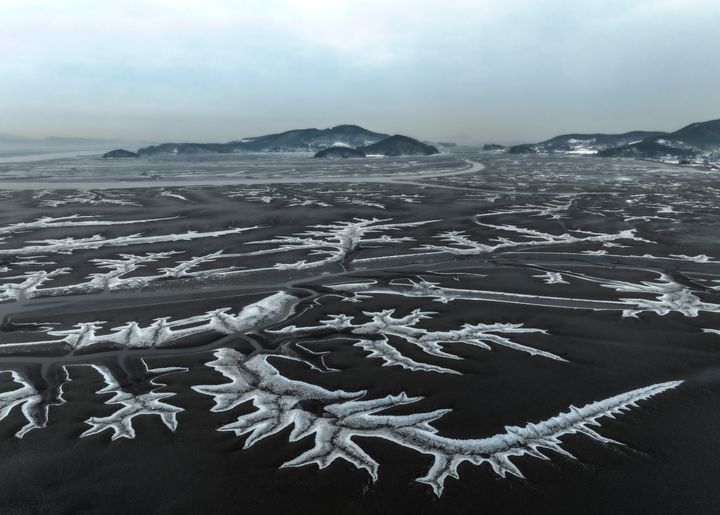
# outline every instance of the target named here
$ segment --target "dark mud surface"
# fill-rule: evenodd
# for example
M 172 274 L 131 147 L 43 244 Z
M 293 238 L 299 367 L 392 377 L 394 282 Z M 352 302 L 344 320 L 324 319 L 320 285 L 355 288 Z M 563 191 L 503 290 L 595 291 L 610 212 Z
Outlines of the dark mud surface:
M 0 513 L 431 513 L 716 513 L 720 511 L 718 406 L 720 401 L 720 175 L 637 161 L 467 153 L 404 159 L 371 159 L 319 164 L 303 154 L 146 159 L 110 163 L 91 157 L 0 165 Z

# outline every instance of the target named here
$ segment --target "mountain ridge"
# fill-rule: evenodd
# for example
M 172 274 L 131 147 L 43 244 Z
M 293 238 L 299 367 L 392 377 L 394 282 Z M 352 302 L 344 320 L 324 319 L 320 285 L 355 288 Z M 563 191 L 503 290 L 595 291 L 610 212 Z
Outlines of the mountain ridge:
M 353 148 L 375 143 L 390 136 L 386 134 L 372 131 L 356 125 L 344 124 L 324 129 L 311 128 L 303 129 L 297 129 L 254 137 L 248 137 L 224 143 L 166 143 L 142 148 L 138 150 L 138 155 L 175 154 L 232 153 L 243 152 L 315 152 L 332 146 L 339 143 Z
M 618 134 L 593 133 L 585 134 L 580 133 L 559 135 L 539 143 L 514 145 L 506 151 L 512 154 L 552 154 L 556 153 L 567 154 L 593 155 L 600 157 L 628 157 L 655 160 L 672 163 L 716 166 L 720 161 L 720 118 L 701 122 L 695 122 L 673 132 L 655 131 L 634 131 Z

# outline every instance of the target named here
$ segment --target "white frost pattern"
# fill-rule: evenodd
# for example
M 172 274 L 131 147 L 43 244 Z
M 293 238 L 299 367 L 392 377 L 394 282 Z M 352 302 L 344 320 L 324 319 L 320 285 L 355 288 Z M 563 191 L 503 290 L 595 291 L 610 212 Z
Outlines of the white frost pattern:
M 183 338 L 209 332 L 224 334 L 243 334 L 283 320 L 292 313 L 295 305 L 299 302 L 298 298 L 285 292 L 279 292 L 244 307 L 237 314 L 229 313 L 232 308 L 223 308 L 211 311 L 201 315 L 169 321 L 169 317 L 158 318 L 150 325 L 142 327 L 135 321 L 131 321 L 121 326 L 112 328 L 108 334 L 98 334 L 103 328 L 104 321 L 83 322 L 75 324 L 75 328 L 67 330 L 51 330 L 46 333 L 59 339 L 3 344 L 1 348 L 59 344 L 73 350 L 87 348 L 101 343 L 114 344 L 128 348 L 152 348 L 165 346 Z
M 0 235 L 3 235 L 34 230 L 63 227 L 94 226 L 101 226 L 124 225 L 146 223 L 170 220 L 178 217 L 173 217 L 133 220 L 119 221 L 97 220 L 95 216 L 87 216 L 77 214 L 63 217 L 43 217 L 31 222 L 21 222 L 5 226 L 0 226 Z
M 623 301 L 636 306 L 623 312 L 623 316 L 635 316 L 640 313 L 650 311 L 660 315 L 665 315 L 671 312 L 676 312 L 688 317 L 697 317 L 700 311 L 720 313 L 720 304 L 704 302 L 687 287 L 676 282 L 666 274 L 662 273 L 656 282 L 642 281 L 638 284 L 621 281 L 606 281 L 601 285 L 619 292 L 648 293 L 656 295 L 656 300 L 637 298 L 624 298 Z
M 497 225 L 475 222 L 479 226 L 500 231 L 511 232 L 514 236 L 524 238 L 516 241 L 505 237 L 496 237 L 490 240 L 493 244 L 476 242 L 465 233 L 461 231 L 450 231 L 440 234 L 439 237 L 450 245 L 439 245 L 425 244 L 420 247 L 421 250 L 426 250 L 451 253 L 457 255 L 475 255 L 494 252 L 500 250 L 518 247 L 566 245 L 580 243 L 598 243 L 611 242 L 619 240 L 632 240 L 652 243 L 647 240 L 637 236 L 635 229 L 622 230 L 616 233 L 600 233 L 588 231 L 576 230 L 558 235 L 548 233 L 533 229 L 520 227 L 513 225 Z
M 362 247 L 376 246 L 413 241 L 412 237 L 394 237 L 384 234 L 372 237 L 366 236 L 391 231 L 396 231 L 404 228 L 421 226 L 437 220 L 432 220 L 404 223 L 387 223 L 390 219 L 359 219 L 349 222 L 338 222 L 327 225 L 317 225 L 305 232 L 292 236 L 281 236 L 274 239 L 248 242 L 250 244 L 271 244 L 279 246 L 271 249 L 252 252 L 247 255 L 262 255 L 304 250 L 309 250 L 311 255 L 322 256 L 319 260 L 309 262 L 302 260 L 296 262 L 279 264 L 274 266 L 279 269 L 292 269 L 299 270 L 313 268 L 333 263 L 345 263 L 351 258 L 351 254 Z
M 667 274 L 658 272 L 658 278 L 654 281 L 642 281 L 635 283 L 625 281 L 602 279 L 583 274 L 572 274 L 573 277 L 597 283 L 604 287 L 612 289 L 617 292 L 642 293 L 655 295 L 655 299 L 633 298 L 621 298 L 620 300 L 629 306 L 623 312 L 623 317 L 635 317 L 642 312 L 653 312 L 662 316 L 674 312 L 679 313 L 687 317 L 697 317 L 701 311 L 707 312 L 720 313 L 720 304 L 705 302 L 698 297 L 689 286 L 679 283 Z
M 501 323 L 485 324 L 464 324 L 461 329 L 446 331 L 432 331 L 415 326 L 422 320 L 432 318 L 433 312 L 425 312 L 418 309 L 413 310 L 409 315 L 398 317 L 393 316 L 395 309 L 390 309 L 377 312 L 363 312 L 372 320 L 364 323 L 353 323 L 354 318 L 346 315 L 332 315 L 317 326 L 299 327 L 292 325 L 278 330 L 270 331 L 278 334 L 309 335 L 338 332 L 361 336 L 358 342 L 363 349 L 372 351 L 374 356 L 383 358 L 386 364 L 397 365 L 412 369 L 421 365 L 411 360 L 398 360 L 396 355 L 388 349 L 387 337 L 392 336 L 400 338 L 417 347 L 427 354 L 437 357 L 457 360 L 461 358 L 444 350 L 442 343 L 460 343 L 491 351 L 491 344 L 559 361 L 566 361 L 560 356 L 515 342 L 501 335 L 506 334 L 538 333 L 547 334 L 544 330 L 524 327 L 520 324 Z M 364 336 L 375 336 L 381 340 L 373 346 L 365 340 Z M 448 369 L 434 367 L 434 371 L 450 372 Z
M 71 204 L 92 205 L 104 205 L 141 207 L 143 205 L 134 200 L 135 196 L 123 193 L 108 191 L 77 191 L 60 198 L 52 199 L 44 198 L 52 194 L 57 194 L 60 192 L 53 190 L 44 190 L 37 193 L 33 198 L 37 200 L 42 199 L 38 206 L 53 208 Z
M 29 430 L 46 427 L 48 417 L 49 404 L 59 404 L 65 402 L 62 398 L 62 384 L 67 378 L 67 370 L 61 368 L 61 384 L 57 388 L 57 394 L 54 402 L 47 401 L 45 395 L 32 384 L 24 374 L 18 371 L 2 370 L 0 373 L 10 373 L 14 381 L 22 385 L 17 389 L 0 393 L 0 420 L 5 419 L 16 406 L 21 406 L 21 411 L 28 423 L 16 433 L 15 437 L 22 438 Z
M 551 201 L 544 204 L 528 204 L 516 206 L 509 209 L 503 209 L 494 211 L 490 211 L 480 214 L 475 215 L 475 219 L 502 215 L 519 214 L 526 214 L 537 217 L 547 216 L 553 219 L 559 219 L 567 216 L 567 211 L 572 207 L 574 200 L 572 199 L 566 202 L 564 201 Z
M 219 431 L 232 431 L 239 435 L 251 433 L 245 444 L 246 448 L 262 438 L 276 433 L 295 422 L 296 416 L 300 416 L 305 412 L 297 406 L 300 401 L 316 400 L 331 402 L 355 398 L 364 395 L 365 391 L 354 392 L 330 391 L 315 385 L 294 381 L 283 376 L 267 361 L 268 355 L 258 355 L 248 360 L 240 353 L 231 349 L 220 349 L 215 352 L 216 360 L 207 364 L 232 381 L 218 385 L 203 385 L 193 386 L 194 391 L 214 397 L 215 405 L 211 411 L 220 412 L 229 410 L 251 400 L 258 411 L 240 417 L 238 421 L 221 427 Z
M 372 281 L 325 285 L 336 291 L 351 293 L 355 296 L 349 300 L 360 300 L 374 294 L 400 295 L 406 297 L 429 297 L 442 304 L 458 300 L 469 300 L 499 302 L 571 309 L 614 310 L 622 311 L 622 317 L 635 317 L 642 312 L 653 312 L 661 316 L 673 312 L 689 317 L 697 317 L 701 311 L 720 313 L 720 304 L 702 301 L 689 287 L 676 282 L 666 274 L 661 274 L 657 282 L 643 281 L 637 284 L 623 281 L 595 278 L 587 275 L 570 272 L 562 272 L 566 276 L 591 281 L 619 292 L 645 293 L 656 295 L 656 299 L 630 298 L 620 298 L 615 301 L 533 295 L 509 292 L 439 287 L 439 283 L 423 280 L 415 281 L 409 278 L 403 281 L 393 280 L 389 286 L 378 285 L 376 281 Z
M 153 236 L 145 236 L 138 234 L 109 238 L 99 235 L 82 238 L 69 237 L 60 239 L 50 239 L 30 241 L 33 245 L 12 249 L 0 249 L 0 255 L 20 255 L 53 253 L 70 254 L 76 250 L 95 249 L 108 246 L 112 247 L 182 241 L 188 241 L 202 238 L 223 236 L 231 234 L 237 234 L 259 228 L 259 226 L 247 227 L 205 232 L 189 231 L 182 233 Z
M 11 300 L 23 300 L 29 298 L 49 296 L 60 296 L 101 291 L 140 288 L 164 279 L 205 279 L 238 272 L 241 268 L 234 266 L 201 270 L 192 270 L 198 266 L 218 260 L 236 257 L 236 254 L 225 254 L 219 251 L 201 256 L 195 256 L 177 262 L 175 266 L 159 268 L 158 273 L 145 276 L 123 277 L 149 264 L 169 258 L 183 252 L 179 251 L 169 251 L 167 252 L 150 252 L 143 255 L 127 254 L 119 254 L 118 259 L 93 259 L 88 262 L 108 271 L 90 274 L 85 282 L 58 287 L 40 288 L 48 281 L 56 277 L 70 272 L 70 268 L 59 268 L 49 272 L 41 271 L 26 272 L 23 276 L 4 277 L 3 280 L 21 281 L 0 284 L 0 302 Z
M 368 358 L 378 358 L 383 360 L 383 366 L 399 366 L 407 370 L 455 374 L 460 374 L 460 372 L 444 367 L 418 362 L 404 355 L 397 349 L 389 344 L 387 337 L 383 336 L 377 340 L 370 340 L 364 339 L 357 341 L 354 345 L 361 348 L 368 353 Z
M 175 193 L 171 190 L 162 190 L 159 192 L 159 196 L 175 198 L 182 200 L 187 202 L 189 200 L 184 196 L 180 194 L 176 193 Z
M 231 380 L 228 384 L 194 386 L 195 391 L 214 397 L 216 404 L 212 411 L 226 411 L 250 400 L 257 410 L 239 417 L 236 422 L 220 427 L 219 431 L 233 431 L 237 436 L 249 434 L 244 447 L 249 447 L 266 437 L 293 426 L 288 439 L 293 442 L 314 435 L 314 447 L 286 463 L 281 467 L 298 467 L 315 463 L 323 469 L 337 459 L 343 459 L 358 468 L 366 470 L 375 481 L 378 477 L 379 464 L 354 441 L 355 437 L 380 438 L 433 457 L 433 463 L 428 472 L 416 480 L 431 486 L 436 495 L 441 496 L 447 477 L 459 478 L 458 467 L 465 462 L 477 465 L 488 464 L 497 475 L 505 478 L 508 474 L 524 477 L 511 458 L 527 455 L 545 460 L 550 459 L 541 449 L 546 449 L 574 458 L 562 445 L 561 437 L 572 434 L 581 434 L 604 444 L 618 443 L 597 433 L 591 426 L 600 426 L 600 419 L 622 414 L 646 400 L 680 385 L 682 381 L 671 381 L 640 388 L 579 407 L 571 406 L 568 410 L 543 421 L 522 426 L 505 426 L 505 432 L 481 439 L 456 439 L 444 437 L 430 424 L 452 410 L 444 409 L 406 415 L 382 415 L 385 409 L 421 402 L 423 397 L 410 397 L 403 393 L 370 400 L 361 399 L 365 392 L 330 391 L 314 385 L 284 377 L 268 361 L 269 355 L 258 355 L 246 360 L 242 354 L 230 349 L 221 349 L 215 352 L 216 359 L 207 364 Z M 320 401 L 324 403 L 320 414 L 303 409 L 303 401 Z
M 173 432 L 177 427 L 177 420 L 176 415 L 184 409 L 167 403 L 162 400 L 174 396 L 174 393 L 155 391 L 167 385 L 160 383 L 156 383 L 154 378 L 149 380 L 149 384 L 152 388 L 149 392 L 137 394 L 124 390 L 108 368 L 101 365 L 91 365 L 104 379 L 106 386 L 96 392 L 100 394 L 113 394 L 112 398 L 105 402 L 110 405 L 119 405 L 123 406 L 110 416 L 102 417 L 93 417 L 85 421 L 91 427 L 79 436 L 84 437 L 94 435 L 109 429 L 113 431 L 112 440 L 120 438 L 135 438 L 135 430 L 132 424 L 134 417 L 142 415 L 154 415 L 159 416 L 162 422 Z M 186 372 L 187 368 L 177 367 L 172 367 L 153 369 L 148 369 L 146 363 L 141 359 L 147 375 L 154 377 L 180 372 Z
M 564 280 L 562 274 L 558 272 L 547 271 L 543 274 L 533 275 L 533 277 L 541 278 L 545 284 L 568 284 L 568 282 Z
M 43 270 L 23 273 L 23 275 L 3 278 L 3 280 L 17 280 L 20 282 L 11 282 L 0 284 L 0 302 L 12 300 L 22 300 L 34 297 L 41 291 L 40 287 L 45 283 L 61 275 L 69 273 L 70 268 L 58 268 L 48 272 Z

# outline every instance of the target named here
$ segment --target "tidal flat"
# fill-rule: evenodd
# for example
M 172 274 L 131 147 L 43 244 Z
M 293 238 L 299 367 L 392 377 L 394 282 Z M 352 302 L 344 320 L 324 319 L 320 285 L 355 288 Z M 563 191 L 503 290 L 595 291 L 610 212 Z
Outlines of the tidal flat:
M 715 479 L 720 473 L 716 406 L 720 396 L 720 175 L 714 172 L 628 159 L 500 154 L 463 149 L 434 156 L 317 161 L 306 154 L 240 154 L 105 160 L 90 156 L 0 164 L 0 452 L 3 457 L 0 508 L 5 513 L 183 513 L 243 511 L 249 513 L 466 513 L 480 509 L 501 513 L 711 513 L 720 509 Z

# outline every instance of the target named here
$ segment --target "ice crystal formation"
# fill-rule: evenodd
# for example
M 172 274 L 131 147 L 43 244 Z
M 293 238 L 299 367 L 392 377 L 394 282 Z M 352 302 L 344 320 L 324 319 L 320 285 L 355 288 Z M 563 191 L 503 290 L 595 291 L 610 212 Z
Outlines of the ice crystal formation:
M 204 314 L 175 320 L 171 320 L 167 317 L 155 319 L 151 324 L 143 327 L 135 321 L 131 321 L 121 326 L 111 328 L 109 332 L 103 332 L 105 321 L 84 322 L 76 324 L 75 328 L 66 330 L 51 330 L 46 333 L 59 338 L 55 339 L 20 343 L 7 343 L 1 347 L 24 347 L 42 345 L 61 345 L 71 350 L 82 349 L 103 343 L 116 345 L 127 348 L 152 348 L 165 346 L 184 338 L 203 333 L 240 334 L 261 329 L 265 326 L 285 319 L 293 310 L 299 299 L 285 292 L 279 292 L 242 308 L 237 314 L 230 313 L 231 308 L 223 308 L 210 311 Z
M 556 220 L 567 216 L 567 211 L 573 206 L 573 199 L 566 201 L 551 201 L 546 204 L 527 204 L 505 209 L 490 211 L 480 214 L 475 215 L 475 219 L 502 215 L 519 214 L 525 214 L 538 217 L 546 216 Z
M 679 283 L 666 273 L 658 273 L 658 278 L 654 281 L 642 281 L 635 283 L 627 281 L 600 279 L 586 274 L 580 274 L 574 273 L 574 277 L 599 284 L 605 288 L 609 288 L 621 293 L 637 293 L 654 295 L 656 299 L 634 298 L 620 298 L 621 302 L 625 303 L 628 307 L 623 310 L 623 317 L 634 317 L 643 312 L 653 312 L 661 316 L 673 312 L 679 313 L 687 317 L 697 317 L 702 312 L 720 313 L 720 304 L 702 301 L 693 291 L 691 287 Z
M 309 269 L 337 262 L 343 265 L 351 260 L 352 253 L 363 247 L 380 246 L 386 244 L 414 241 L 409 237 L 392 237 L 383 234 L 377 237 L 366 237 L 366 234 L 390 231 L 426 224 L 431 221 L 393 224 L 381 224 L 384 220 L 371 219 L 321 226 L 297 236 L 282 237 L 272 240 L 251 241 L 250 244 L 283 243 L 275 248 L 243 254 L 229 254 L 219 251 L 178 261 L 176 265 L 159 268 L 156 273 L 148 275 L 124 277 L 149 264 L 168 258 L 180 252 L 150 252 L 143 255 L 121 254 L 115 259 L 91 259 L 89 263 L 109 271 L 90 274 L 87 281 L 60 287 L 47 287 L 47 281 L 72 271 L 68 266 L 49 271 L 42 270 L 30 272 L 20 276 L 5 277 L 0 284 L 0 301 L 21 300 L 34 297 L 67 295 L 97 291 L 140 288 L 164 279 L 205 279 L 247 274 L 276 269 Z M 243 232 L 257 227 L 250 227 L 198 233 L 192 231 L 181 234 L 144 237 L 140 235 L 106 239 L 100 236 L 79 239 L 43 240 L 36 242 L 42 244 L 14 249 L 0 249 L 0 254 L 16 255 L 42 253 L 54 253 L 69 254 L 77 250 L 156 243 L 171 241 L 185 241 L 208 237 L 216 237 Z M 251 255 L 260 255 L 289 252 L 294 250 L 311 250 L 310 255 L 320 255 L 322 259 L 309 262 L 305 260 L 285 264 L 281 263 L 269 267 L 249 269 L 233 266 L 196 270 L 199 266 L 219 260 Z
M 119 221 L 99 220 L 92 216 L 87 216 L 76 214 L 74 215 L 59 217 L 42 217 L 30 222 L 21 222 L 5 226 L 0 226 L 0 235 L 7 235 L 15 233 L 41 229 L 89 226 L 106 226 L 121 225 L 138 224 L 170 220 L 174 217 Z
M 368 352 L 368 358 L 377 358 L 383 360 L 383 366 L 399 366 L 405 369 L 413 371 L 431 372 L 453 374 L 460 374 L 460 372 L 445 367 L 419 362 L 403 354 L 396 348 L 390 344 L 387 337 L 382 336 L 378 339 L 359 339 L 354 345 Z
M 27 423 L 16 433 L 16 437 L 21 438 L 31 430 L 46 427 L 50 405 L 63 403 L 62 392 L 62 385 L 67 379 L 67 371 L 63 367 L 59 371 L 58 385 L 49 385 L 46 389 L 42 390 L 35 386 L 23 372 L 12 370 L 4 370 L 0 373 L 10 373 L 14 382 L 20 384 L 20 388 L 0 393 L 0 420 L 5 419 L 16 406 L 21 406 L 21 411 Z
M 444 350 L 443 343 L 464 344 L 491 351 L 491 344 L 559 361 L 566 361 L 555 354 L 517 343 L 502 335 L 509 334 L 546 333 L 544 330 L 524 327 L 520 324 L 499 323 L 487 324 L 464 324 L 462 328 L 445 331 L 433 331 L 417 327 L 421 320 L 431 318 L 434 312 L 426 312 L 416 309 L 406 316 L 394 316 L 394 308 L 377 312 L 363 312 L 372 320 L 362 323 L 354 323 L 354 318 L 346 315 L 334 315 L 320 322 L 319 326 L 298 327 L 294 325 L 272 331 L 279 334 L 289 334 L 295 336 L 342 333 L 360 336 L 355 345 L 371 352 L 371 357 L 379 357 L 388 365 L 397 365 L 413 370 L 422 370 L 442 372 L 454 372 L 443 367 L 434 367 L 419 363 L 401 355 L 399 351 L 388 344 L 388 337 L 398 337 L 415 346 L 427 354 L 436 357 L 456 360 L 461 358 Z M 372 340 L 368 340 L 364 337 L 376 337 Z
M 524 239 L 514 240 L 503 236 L 495 237 L 490 240 L 493 244 L 476 242 L 462 231 L 449 231 L 438 236 L 449 245 L 441 245 L 425 244 L 421 246 L 422 250 L 436 251 L 459 255 L 472 255 L 488 253 L 510 248 L 532 246 L 550 246 L 583 243 L 613 242 L 619 240 L 632 240 L 648 242 L 648 240 L 638 237 L 634 229 L 623 230 L 616 233 L 601 233 L 581 230 L 577 230 L 557 235 L 533 229 L 520 227 L 513 225 L 498 225 L 476 222 L 478 226 L 499 231 L 509 232 L 516 237 Z
M 141 204 L 134 200 L 132 200 L 130 195 L 114 192 L 106 191 L 102 192 L 98 191 L 80 191 L 65 195 L 60 198 L 45 198 L 54 194 L 59 194 L 59 192 L 51 190 L 43 190 L 34 196 L 35 200 L 40 200 L 39 207 L 49 207 L 54 208 L 67 205 L 101 205 L 124 206 L 141 207 Z
M 432 424 L 452 410 L 442 409 L 405 415 L 383 415 L 386 409 L 421 403 L 424 398 L 409 396 L 405 393 L 374 399 L 364 399 L 366 392 L 334 391 L 283 376 L 269 361 L 270 355 L 257 355 L 249 359 L 233 349 L 219 349 L 209 365 L 230 381 L 215 385 L 199 385 L 192 388 L 215 399 L 214 412 L 228 411 L 250 400 L 255 408 L 253 412 L 239 416 L 235 422 L 221 426 L 218 430 L 234 432 L 238 436 L 246 435 L 245 448 L 251 447 L 265 438 L 292 427 L 288 440 L 294 442 L 310 436 L 315 441 L 312 448 L 284 463 L 281 467 L 298 467 L 315 464 L 322 469 L 339 459 L 367 472 L 374 481 L 378 478 L 379 465 L 354 439 L 358 437 L 383 439 L 434 458 L 431 468 L 416 481 L 430 485 L 437 496 L 442 495 L 447 477 L 459 478 L 459 466 L 466 462 L 475 465 L 487 464 L 499 476 L 513 475 L 523 477 L 522 472 L 511 460 L 516 457 L 526 456 L 549 460 L 546 449 L 573 459 L 573 455 L 563 448 L 562 437 L 577 433 L 604 444 L 618 444 L 592 429 L 601 425 L 600 419 L 617 416 L 637 407 L 639 403 L 680 385 L 682 381 L 670 381 L 636 389 L 578 407 L 570 406 L 568 410 L 536 423 L 529 422 L 523 426 L 505 426 L 505 432 L 479 439 L 455 439 L 442 436 Z M 319 401 L 323 407 L 320 413 L 302 408 L 307 401 Z
M 623 311 L 623 316 L 635 316 L 640 313 L 650 311 L 660 315 L 665 315 L 671 312 L 676 312 L 688 317 L 697 317 L 701 311 L 720 313 L 720 304 L 703 302 L 689 287 L 679 284 L 663 273 L 656 282 L 644 281 L 637 283 L 632 283 L 624 281 L 605 281 L 601 285 L 619 292 L 646 293 L 656 295 L 655 300 L 636 298 L 622 298 L 623 301 L 634 306 Z
M 19 276 L 4 277 L 3 280 L 15 280 L 20 282 L 9 282 L 0 284 L 0 302 L 11 300 L 22 300 L 36 296 L 40 290 L 40 286 L 58 276 L 65 274 L 69 272 L 69 268 L 58 268 L 49 272 L 43 270 L 31 272 L 27 272 Z
M 459 300 L 481 301 L 556 307 L 570 309 L 613 310 L 623 310 L 627 308 L 627 302 L 533 295 L 502 291 L 480 290 L 465 288 L 450 288 L 441 286 L 440 283 L 422 279 L 416 280 L 408 278 L 389 281 L 389 285 L 383 285 L 374 280 L 360 282 L 328 284 L 327 287 L 335 291 L 352 294 L 351 300 L 362 300 L 376 294 L 389 295 L 399 295 L 404 297 L 419 298 L 425 297 L 444 304 Z
M 543 274 L 535 275 L 532 277 L 537 277 L 542 279 L 545 284 L 568 284 L 568 282 L 564 280 L 562 274 L 558 272 L 547 271 Z
M 220 431 L 231 431 L 238 435 L 250 433 L 245 445 L 246 448 L 261 439 L 281 431 L 295 422 L 296 415 L 306 413 L 298 407 L 298 402 L 312 400 L 331 402 L 355 398 L 364 395 L 365 391 L 355 392 L 330 391 L 315 385 L 294 381 L 283 376 L 268 361 L 268 355 L 259 355 L 247 360 L 243 354 L 231 349 L 220 349 L 214 353 L 217 359 L 207 364 L 229 379 L 229 383 L 214 385 L 200 385 L 192 387 L 197 392 L 215 397 L 215 405 L 211 411 L 218 412 L 230 410 L 250 400 L 258 411 L 241 417 L 237 421 L 219 428 Z
M 180 372 L 186 372 L 187 368 L 175 367 L 170 367 L 154 369 L 148 369 L 146 363 L 141 360 L 143 366 L 145 370 L 143 375 L 150 377 L 148 381 L 150 389 L 143 393 L 133 393 L 122 387 L 109 369 L 101 365 L 92 365 L 92 368 L 102 375 L 106 386 L 96 392 L 99 394 L 113 394 L 112 398 L 104 402 L 109 405 L 117 405 L 122 406 L 114 413 L 105 417 L 93 417 L 85 421 L 90 427 L 79 436 L 85 437 L 97 434 L 107 430 L 112 430 L 112 441 L 121 438 L 135 438 L 135 430 L 132 423 L 135 417 L 143 415 L 153 415 L 158 416 L 164 425 L 174 432 L 177 427 L 177 420 L 176 415 L 184 409 L 165 403 L 164 399 L 174 396 L 174 393 L 156 391 L 167 385 L 155 382 L 155 378 L 170 374 Z
M 125 277 L 128 275 L 152 263 L 170 258 L 182 251 L 170 251 L 168 252 L 150 252 L 143 255 L 127 254 L 119 254 L 117 259 L 92 259 L 88 261 L 97 267 L 109 271 L 90 274 L 85 282 L 56 287 L 42 287 L 50 280 L 70 272 L 70 268 L 58 268 L 48 272 L 43 270 L 27 272 L 21 276 L 3 277 L 2 281 L 17 281 L 0 284 L 0 301 L 15 300 L 47 296 L 60 296 L 108 290 L 136 289 L 164 279 L 205 279 L 238 272 L 240 268 L 235 266 L 197 270 L 193 270 L 202 265 L 222 259 L 233 258 L 236 254 L 226 254 L 221 251 L 177 261 L 175 266 L 162 267 L 152 275 Z
M 22 255 L 52 253 L 70 254 L 77 250 L 96 249 L 103 247 L 113 247 L 148 244 L 165 242 L 188 241 L 202 238 L 223 236 L 231 234 L 236 234 L 259 228 L 256 226 L 205 232 L 189 231 L 183 233 L 152 236 L 145 236 L 138 234 L 109 238 L 99 235 L 82 238 L 69 237 L 60 239 L 47 239 L 27 242 L 35 244 L 13 249 L 0 249 L 0 255 Z
M 268 204 L 272 203 L 292 207 L 330 208 L 330 207 L 351 205 L 362 206 L 385 210 L 387 205 L 383 202 L 387 199 L 395 199 L 405 202 L 417 202 L 417 195 L 407 195 L 401 194 L 387 195 L 382 191 L 363 189 L 355 189 L 351 183 L 346 189 L 325 189 L 310 187 L 284 188 L 282 192 L 277 188 L 271 186 L 234 190 L 225 194 L 231 198 L 239 198 L 246 201 Z
M 177 425 L 176 414 L 183 410 L 164 401 L 175 394 L 157 391 L 166 385 L 155 382 L 156 377 L 188 370 L 182 367 L 148 368 L 143 358 L 138 361 L 139 369 L 136 382 L 118 379 L 118 371 L 103 364 L 85 364 L 74 359 L 65 366 L 53 367 L 56 372 L 52 382 L 45 380 L 39 386 L 28 378 L 26 374 L 17 370 L 0 371 L 11 374 L 14 382 L 21 384 L 20 388 L 0 393 L 0 420 L 5 419 L 16 406 L 20 406 L 27 423 L 16 435 L 21 439 L 29 430 L 46 427 L 49 405 L 63 404 L 62 385 L 68 381 L 67 366 L 91 367 L 103 376 L 106 385 L 97 394 L 113 394 L 106 404 L 121 406 L 111 416 L 90 418 L 86 422 L 90 427 L 80 436 L 89 436 L 110 429 L 113 434 L 112 439 L 136 437 L 132 422 L 138 415 L 157 415 L 168 428 L 174 431 Z M 73 350 L 86 348 L 99 343 L 111 343 L 127 348 L 149 348 L 162 346 L 189 335 L 212 331 L 222 334 L 241 334 L 262 329 L 266 325 L 277 323 L 291 314 L 298 299 L 281 291 L 246 306 L 236 315 L 228 313 L 229 308 L 214 311 L 202 315 L 174 321 L 159 319 L 147 327 L 140 327 L 135 321 L 113 329 L 107 334 L 98 334 L 103 322 L 78 323 L 75 330 L 54 330 L 48 327 L 44 328 L 50 336 L 64 337 L 61 339 L 2 345 L 3 349 L 38 345 L 61 344 Z
M 159 196 L 165 197 L 174 198 L 187 202 L 189 201 L 186 197 L 178 193 L 176 193 L 171 190 L 162 190 L 159 192 Z
M 396 237 L 383 234 L 387 232 L 400 230 L 404 228 L 421 226 L 433 222 L 433 220 L 403 223 L 387 223 L 390 219 L 356 219 L 350 222 L 338 222 L 331 224 L 314 226 L 309 230 L 293 236 L 281 236 L 271 240 L 253 241 L 249 244 L 263 244 L 278 245 L 274 248 L 252 252 L 247 255 L 262 255 L 307 250 L 312 255 L 321 257 L 313 261 L 301 260 L 290 263 L 276 264 L 276 268 L 297 270 L 313 268 L 333 263 L 345 264 L 351 257 L 352 253 L 363 247 L 383 246 L 389 244 L 415 241 L 410 237 Z
M 620 311 L 623 317 L 634 317 L 641 313 L 652 312 L 661 315 L 676 312 L 688 317 L 697 317 L 701 311 L 716 313 L 720 311 L 720 304 L 702 301 L 690 287 L 678 283 L 665 274 L 661 274 L 658 282 L 642 281 L 638 283 L 597 278 L 583 274 L 570 272 L 554 273 L 550 272 L 542 276 L 548 284 L 555 284 L 565 282 L 562 275 L 597 283 L 602 286 L 620 292 L 643 293 L 655 295 L 655 299 L 634 298 L 622 297 L 615 301 L 533 295 L 510 292 L 442 287 L 439 283 L 425 280 L 393 280 L 387 286 L 381 285 L 376 281 L 328 284 L 327 286 L 335 291 L 351 293 L 359 300 L 375 294 L 398 295 L 406 297 L 429 297 L 442 304 L 458 300 L 469 300 L 511 303 L 574 309 L 611 310 Z
M 670 254 L 670 258 L 671 257 L 683 260 L 690 261 L 698 263 L 720 263 L 720 261 L 715 260 L 713 257 L 703 254 L 693 256 L 689 256 L 684 254 Z

